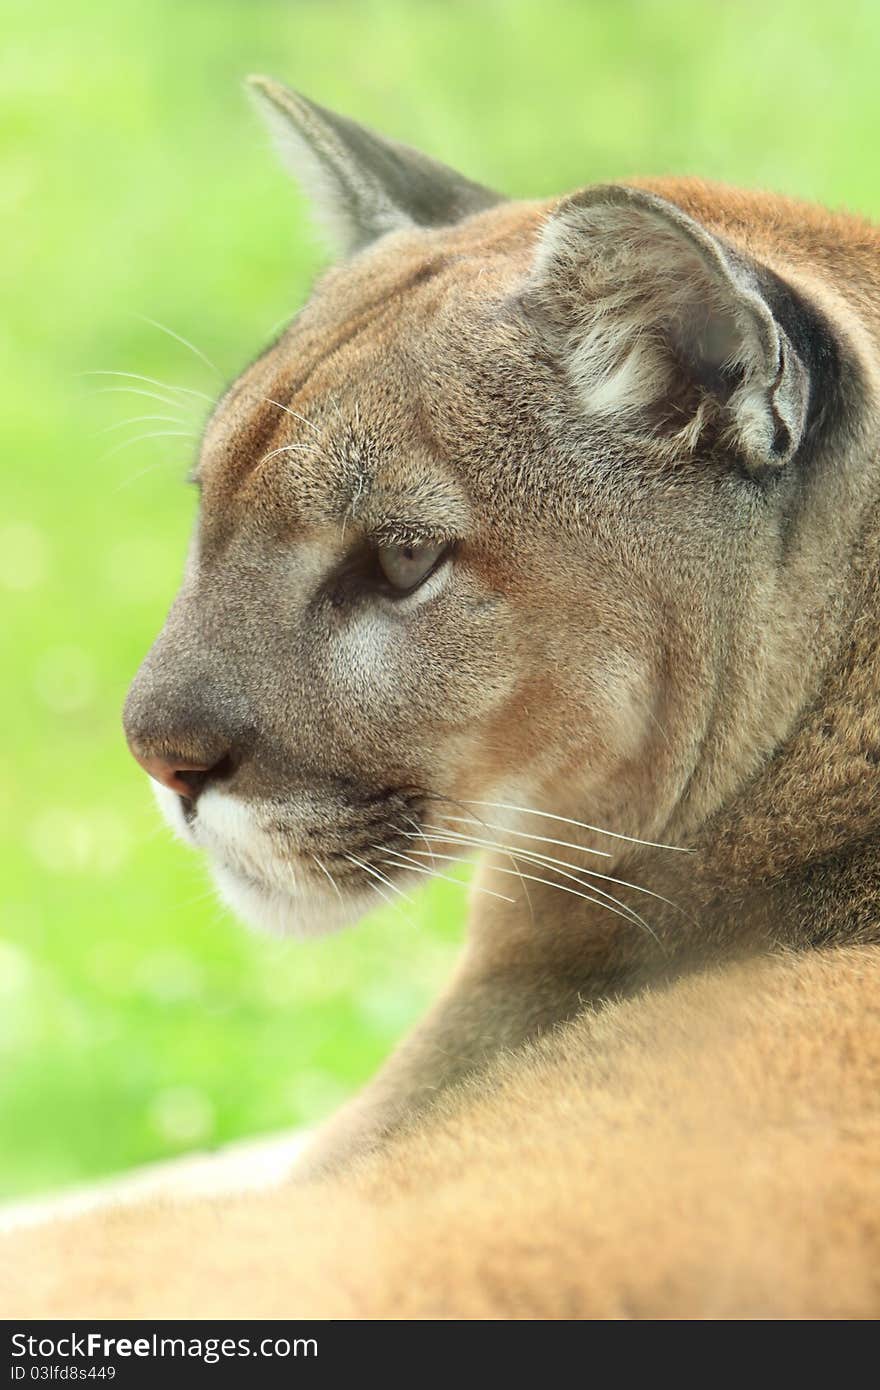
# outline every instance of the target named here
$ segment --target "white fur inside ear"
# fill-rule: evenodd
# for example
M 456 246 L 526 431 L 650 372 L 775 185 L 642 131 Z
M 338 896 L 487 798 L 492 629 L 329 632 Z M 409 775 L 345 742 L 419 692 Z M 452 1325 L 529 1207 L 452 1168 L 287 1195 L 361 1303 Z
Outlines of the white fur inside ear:
M 719 241 L 683 213 L 653 197 L 613 189 L 617 197 L 579 202 L 576 197 L 550 217 L 539 243 L 527 294 L 561 334 L 563 359 L 585 415 L 622 418 L 623 423 L 680 397 L 689 384 L 693 411 L 683 418 L 673 437 L 676 443 L 694 446 L 713 403 L 712 386 L 724 374 L 734 387 L 726 404 L 742 452 L 759 463 L 772 453 L 780 415 L 796 441 L 805 401 L 804 373 L 783 369 L 801 366 L 791 355 L 786 360 L 779 330 L 763 298 L 729 263 Z M 783 388 L 779 408 L 773 394 Z M 784 404 L 786 390 L 791 398 L 787 413 Z

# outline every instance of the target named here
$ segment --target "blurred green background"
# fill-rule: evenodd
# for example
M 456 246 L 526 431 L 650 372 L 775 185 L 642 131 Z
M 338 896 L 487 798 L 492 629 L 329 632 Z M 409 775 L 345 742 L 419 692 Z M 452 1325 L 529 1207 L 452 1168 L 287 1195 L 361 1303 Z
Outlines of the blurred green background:
M 218 383 L 204 363 L 144 317 L 192 340 L 231 377 L 302 300 L 322 256 L 299 196 L 278 169 L 240 87 L 244 73 L 264 70 L 511 193 L 539 195 L 629 174 L 676 171 L 773 188 L 874 213 L 879 212 L 880 4 L 516 0 L 127 0 L 3 0 L 0 94 L 3 317 L 0 339 L 3 489 L 0 528 L 4 737 L 0 744 L 0 1198 L 59 1187 L 157 1157 L 318 1119 L 370 1073 L 444 978 L 461 935 L 465 890 L 438 883 L 402 915 L 384 914 L 346 934 L 305 945 L 261 939 L 238 927 L 215 902 L 200 863 L 162 831 L 145 780 L 124 751 L 118 716 L 126 687 L 176 588 L 195 498 L 182 484 L 203 410 Z M 83 373 L 135 372 L 171 386 Z

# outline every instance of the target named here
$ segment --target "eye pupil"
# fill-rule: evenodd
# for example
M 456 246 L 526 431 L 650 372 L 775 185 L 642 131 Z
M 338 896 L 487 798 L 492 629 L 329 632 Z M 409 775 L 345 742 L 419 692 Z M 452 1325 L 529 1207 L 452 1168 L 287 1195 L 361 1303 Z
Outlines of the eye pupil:
M 377 547 L 377 559 L 382 574 L 392 589 L 401 594 L 413 591 L 431 574 L 448 550 L 447 546 L 442 543 L 419 545 L 387 545 Z

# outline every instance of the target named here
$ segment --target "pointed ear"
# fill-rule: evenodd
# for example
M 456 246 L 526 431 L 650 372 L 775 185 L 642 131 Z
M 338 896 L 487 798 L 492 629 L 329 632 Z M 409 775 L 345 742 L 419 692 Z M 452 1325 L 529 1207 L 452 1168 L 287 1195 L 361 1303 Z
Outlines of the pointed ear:
M 585 412 L 664 438 L 677 447 L 694 447 L 710 420 L 720 424 L 722 439 L 756 476 L 781 467 L 793 457 L 805 433 L 810 397 L 810 309 L 777 276 L 722 240 L 668 201 L 639 189 L 612 186 L 589 189 L 562 202 L 545 225 L 525 299 L 552 330 Z
M 248 83 L 275 139 L 283 160 L 313 201 L 318 218 L 328 230 L 335 249 L 343 254 L 354 253 L 385 233 L 409 226 L 435 227 L 449 224 L 504 201 L 500 196 L 413 149 L 372 132 L 349 119 L 329 111 L 267 77 L 255 76 Z

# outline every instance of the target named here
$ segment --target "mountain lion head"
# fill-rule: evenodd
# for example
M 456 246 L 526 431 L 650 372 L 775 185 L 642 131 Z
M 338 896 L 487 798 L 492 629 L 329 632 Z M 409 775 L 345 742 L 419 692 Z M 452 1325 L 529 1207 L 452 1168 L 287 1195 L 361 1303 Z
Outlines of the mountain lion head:
M 225 899 L 245 918 L 282 932 L 314 932 L 349 920 L 458 855 L 534 829 L 533 811 L 586 823 L 579 832 L 613 870 L 638 840 L 688 843 L 774 752 L 812 696 L 829 656 L 835 597 L 861 503 L 864 452 L 877 423 L 876 391 L 849 299 L 856 299 L 816 210 L 689 181 L 592 187 L 551 203 L 511 202 L 262 78 L 255 85 L 284 151 L 330 223 L 340 257 L 287 328 L 221 397 L 205 429 L 195 474 L 202 502 L 181 590 L 128 695 L 124 725 L 133 754 L 157 781 L 164 814 L 186 839 L 206 852 Z M 515 897 L 521 888 L 512 875 L 497 890 Z

